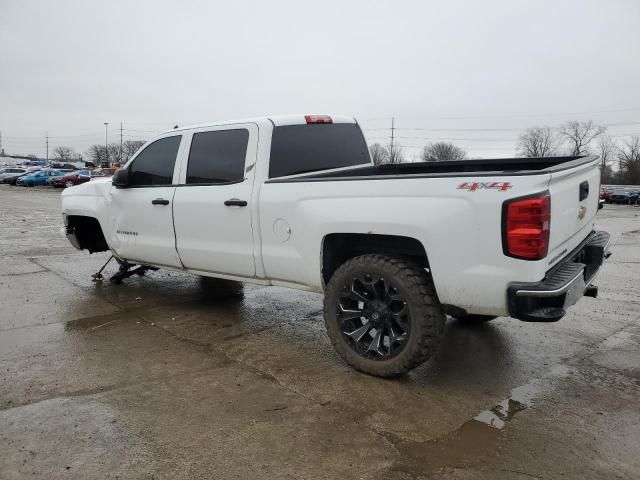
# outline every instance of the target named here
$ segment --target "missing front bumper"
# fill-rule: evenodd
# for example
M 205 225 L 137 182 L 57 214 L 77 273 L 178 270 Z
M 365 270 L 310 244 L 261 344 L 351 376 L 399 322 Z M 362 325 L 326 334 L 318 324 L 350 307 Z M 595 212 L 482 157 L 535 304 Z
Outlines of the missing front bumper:
M 580 246 L 568 255 L 560 263 L 547 273 L 544 280 L 534 283 L 515 283 L 509 286 L 507 294 L 510 316 L 524 321 L 541 322 L 550 322 L 557 321 L 565 315 L 566 309 L 578 302 L 584 295 L 597 296 L 597 287 L 591 285 L 595 278 L 605 258 L 609 257 L 609 233 L 602 231 L 595 231 L 590 234 Z

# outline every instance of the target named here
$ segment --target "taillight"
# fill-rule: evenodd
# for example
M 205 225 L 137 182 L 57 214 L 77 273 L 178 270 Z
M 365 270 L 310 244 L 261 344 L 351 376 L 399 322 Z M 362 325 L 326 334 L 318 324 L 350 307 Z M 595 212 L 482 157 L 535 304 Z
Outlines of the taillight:
M 503 250 L 505 255 L 526 260 L 539 260 L 547 256 L 549 244 L 551 208 L 551 200 L 548 191 L 538 195 L 510 200 L 503 204 Z
M 332 124 L 333 122 L 331 117 L 327 115 L 305 115 L 305 119 L 307 124 Z

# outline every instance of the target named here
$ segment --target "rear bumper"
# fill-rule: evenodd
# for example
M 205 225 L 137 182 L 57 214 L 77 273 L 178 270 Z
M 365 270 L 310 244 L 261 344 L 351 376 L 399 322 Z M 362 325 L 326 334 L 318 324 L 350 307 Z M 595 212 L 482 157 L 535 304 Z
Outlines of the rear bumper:
M 550 322 L 557 321 L 565 315 L 566 309 L 578 302 L 583 295 L 597 296 L 597 287 L 591 285 L 595 278 L 604 260 L 610 256 L 609 248 L 610 236 L 606 231 L 594 231 L 573 251 L 547 273 L 542 281 L 534 283 L 514 283 L 509 286 L 507 293 L 509 311 L 511 316 L 524 321 L 543 322 Z

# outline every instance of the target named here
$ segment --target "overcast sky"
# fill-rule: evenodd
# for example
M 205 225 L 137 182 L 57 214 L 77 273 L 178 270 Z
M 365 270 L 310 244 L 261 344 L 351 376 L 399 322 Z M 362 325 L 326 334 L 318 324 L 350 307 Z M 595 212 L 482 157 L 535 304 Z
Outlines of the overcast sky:
M 610 135 L 640 134 L 640 0 L 512 1 L 276 1 L 52 1 L 0 0 L 0 131 L 6 152 L 45 155 L 45 132 L 51 136 L 50 150 L 63 143 L 83 152 L 92 143 L 104 143 L 104 122 L 110 122 L 110 140 L 119 139 L 120 121 L 124 123 L 125 139 L 144 138 L 175 125 L 284 113 L 342 113 L 358 117 L 370 141 L 387 142 L 392 115 L 396 119 L 397 133 L 409 156 L 429 140 L 450 139 L 475 156 L 512 156 L 519 129 L 534 125 L 557 125 L 569 119 L 591 119 L 609 126 Z

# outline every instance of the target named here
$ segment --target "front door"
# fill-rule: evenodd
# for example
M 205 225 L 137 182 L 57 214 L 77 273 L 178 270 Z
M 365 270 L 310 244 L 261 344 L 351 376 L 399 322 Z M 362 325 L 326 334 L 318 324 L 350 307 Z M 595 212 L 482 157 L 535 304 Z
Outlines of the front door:
M 172 205 L 176 188 L 173 181 L 175 166 L 182 136 L 175 135 L 159 139 L 150 144 L 135 157 L 130 165 L 130 186 L 123 188 L 112 188 L 110 197 L 111 205 L 109 209 L 113 213 L 111 238 L 114 239 L 111 246 L 119 256 L 133 263 L 139 263 L 175 267 L 182 267 L 175 248 L 175 238 L 172 215 Z
M 255 276 L 254 244 L 252 228 L 252 204 L 251 200 L 257 149 L 257 138 L 258 130 L 256 124 L 241 124 L 212 128 L 200 129 L 193 132 L 186 168 L 182 174 L 181 183 L 176 189 L 173 208 L 177 250 L 185 268 L 229 275 L 247 277 Z

